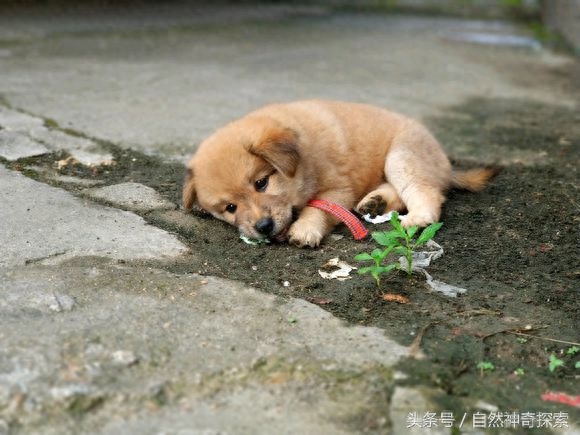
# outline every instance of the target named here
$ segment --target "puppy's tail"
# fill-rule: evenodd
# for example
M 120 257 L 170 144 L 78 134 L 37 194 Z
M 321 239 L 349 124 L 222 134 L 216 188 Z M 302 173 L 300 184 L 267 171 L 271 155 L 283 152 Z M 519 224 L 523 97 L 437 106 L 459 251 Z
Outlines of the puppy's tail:
M 501 167 L 493 165 L 482 168 L 473 169 L 461 171 L 453 171 L 451 185 L 455 188 L 464 189 L 473 192 L 477 192 L 483 189 L 492 178 L 493 178 L 501 171 Z

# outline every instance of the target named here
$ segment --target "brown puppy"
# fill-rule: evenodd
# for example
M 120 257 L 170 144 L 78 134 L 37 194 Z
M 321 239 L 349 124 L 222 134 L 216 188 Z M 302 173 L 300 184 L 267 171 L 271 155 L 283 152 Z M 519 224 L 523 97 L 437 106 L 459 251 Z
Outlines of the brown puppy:
M 456 187 L 476 191 L 481 189 L 496 172 L 492 167 L 454 173 L 447 157 L 434 137 L 419 122 L 371 105 L 329 101 L 303 101 L 284 104 L 269 105 L 223 127 L 203 142 L 188 164 L 188 173 L 183 190 L 183 206 L 189 210 L 195 202 L 214 216 L 237 227 L 242 234 L 251 238 L 289 239 L 294 245 L 316 247 L 338 222 L 334 217 L 318 209 L 306 206 L 308 201 L 315 198 L 331 201 L 361 213 L 381 214 L 388 210 L 407 211 L 407 216 L 401 220 L 405 226 L 423 226 L 438 221 L 447 188 Z

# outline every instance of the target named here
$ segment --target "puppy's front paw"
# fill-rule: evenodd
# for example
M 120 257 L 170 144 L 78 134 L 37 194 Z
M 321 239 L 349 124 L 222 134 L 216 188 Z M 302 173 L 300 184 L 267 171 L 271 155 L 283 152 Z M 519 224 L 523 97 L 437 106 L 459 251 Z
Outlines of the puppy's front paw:
M 387 208 L 387 204 L 383 197 L 379 195 L 375 195 L 370 198 L 365 198 L 357 205 L 356 210 L 359 214 L 364 215 L 368 214 L 373 217 L 385 214 Z
M 310 247 L 314 248 L 318 246 L 322 240 L 323 236 L 322 232 L 312 226 L 304 225 L 298 221 L 289 228 L 288 237 L 289 243 L 295 245 L 299 247 Z

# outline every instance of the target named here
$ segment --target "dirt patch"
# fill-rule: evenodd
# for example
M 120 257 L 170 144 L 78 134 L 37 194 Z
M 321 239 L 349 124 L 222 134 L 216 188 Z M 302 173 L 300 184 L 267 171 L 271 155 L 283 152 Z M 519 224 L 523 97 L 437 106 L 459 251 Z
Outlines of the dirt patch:
M 459 413 L 475 411 L 474 403 L 480 400 L 496 405 L 501 412 L 569 412 L 571 423 L 580 421 L 580 409 L 540 400 L 545 391 L 561 391 L 578 395 L 580 370 L 573 367 L 580 359 L 580 353 L 566 352 L 580 341 L 580 231 L 580 202 L 578 170 L 580 166 L 580 116 L 574 110 L 526 102 L 528 101 L 495 100 L 475 100 L 427 122 L 452 153 L 458 166 L 469 167 L 475 162 L 503 162 L 504 170 L 485 191 L 477 194 L 451 191 L 442 218 L 444 225 L 435 238 L 446 253 L 428 269 L 435 279 L 468 289 L 465 295 L 451 299 L 429 291 L 421 278 L 395 274 L 384 280 L 379 291 L 370 276 L 357 276 L 342 282 L 322 279 L 317 270 L 333 256 L 357 266 L 354 255 L 374 248 L 372 241 L 354 242 L 344 227 L 334 232 L 343 238 L 328 238 L 320 249 L 300 249 L 282 244 L 249 247 L 239 239 L 235 229 L 197 211 L 193 220 L 171 219 L 182 212 L 144 214 L 151 223 L 178 234 L 193 252 L 183 263 L 166 266 L 174 272 L 209 274 L 242 281 L 267 292 L 310 300 L 352 324 L 373 325 L 384 329 L 388 335 L 408 346 L 421 334 L 421 348 L 427 359 L 404 361 L 399 368 L 410 376 L 404 383 L 437 386 L 443 393 L 435 398 L 442 409 Z M 69 168 L 72 175 L 102 180 L 109 184 L 133 180 L 148 185 L 178 204 L 184 168 L 132 151 L 110 147 L 117 165 L 99 170 Z M 50 166 L 55 156 L 12 163 L 12 168 L 21 169 L 31 165 Z M 399 304 L 381 299 L 383 291 L 408 297 L 410 304 Z M 551 354 L 565 363 L 553 372 L 548 369 Z M 494 370 L 482 370 L 476 366 L 483 361 L 493 363 Z M 389 224 L 374 225 L 373 230 L 389 229 Z M 76 186 L 62 186 L 74 191 Z

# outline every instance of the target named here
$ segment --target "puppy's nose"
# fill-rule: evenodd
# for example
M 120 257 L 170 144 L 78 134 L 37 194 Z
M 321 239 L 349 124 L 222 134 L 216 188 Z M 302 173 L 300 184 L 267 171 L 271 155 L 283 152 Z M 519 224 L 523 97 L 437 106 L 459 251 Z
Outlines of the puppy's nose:
M 269 218 L 261 218 L 255 225 L 255 230 L 264 235 L 270 235 L 274 228 L 274 223 L 273 219 Z

